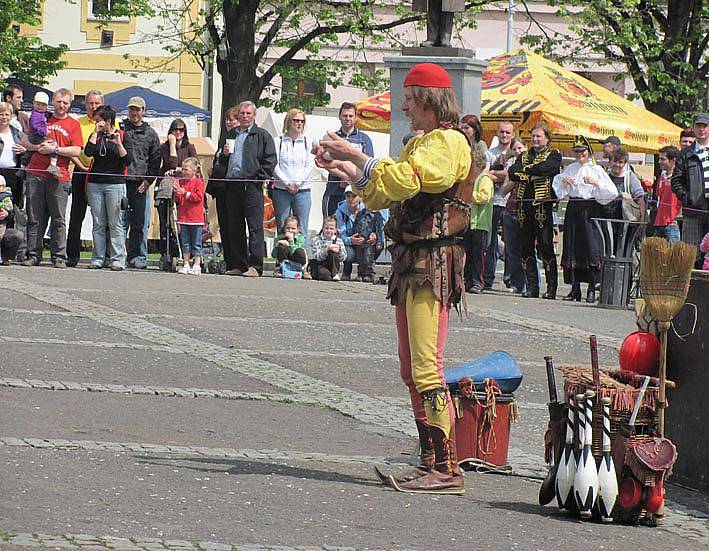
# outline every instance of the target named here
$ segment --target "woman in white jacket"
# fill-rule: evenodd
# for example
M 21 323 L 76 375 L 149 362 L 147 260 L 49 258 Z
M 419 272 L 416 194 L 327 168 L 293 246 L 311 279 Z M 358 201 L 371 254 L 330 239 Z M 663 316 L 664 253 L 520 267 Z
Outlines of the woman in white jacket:
M 582 281 L 588 284 L 586 302 L 591 303 L 595 302 L 595 286 L 600 278 L 601 259 L 603 255 L 602 235 L 591 219 L 599 216 L 600 205 L 604 205 L 615 199 L 618 191 L 603 168 L 597 165 L 592 158 L 592 150 L 587 138 L 577 135 L 572 150 L 577 161 L 565 168 L 553 181 L 553 188 L 558 199 L 569 198 L 564 220 L 562 263 L 565 283 L 571 284 L 573 290 L 562 300 L 581 301 L 581 285 Z
M 312 142 L 304 133 L 306 116 L 301 109 L 292 109 L 287 112 L 284 122 L 283 135 L 276 139 L 275 143 L 278 159 L 278 163 L 274 171 L 273 188 L 272 196 L 278 230 L 280 232 L 286 217 L 292 214 L 298 217 L 303 235 L 308 239 L 308 221 L 311 204 L 311 183 L 310 176 L 314 166 L 314 156 L 311 152 Z

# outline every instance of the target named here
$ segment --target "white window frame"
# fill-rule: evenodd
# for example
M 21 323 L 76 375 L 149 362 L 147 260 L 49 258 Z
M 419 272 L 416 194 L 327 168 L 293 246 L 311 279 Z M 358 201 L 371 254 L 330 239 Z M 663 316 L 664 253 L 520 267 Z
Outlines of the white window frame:
M 96 21 L 100 20 L 93 14 L 93 0 L 87 0 L 87 17 L 89 21 Z M 128 22 L 130 19 L 130 17 L 116 17 L 109 20 L 112 22 Z M 115 0 L 108 0 L 109 6 Z

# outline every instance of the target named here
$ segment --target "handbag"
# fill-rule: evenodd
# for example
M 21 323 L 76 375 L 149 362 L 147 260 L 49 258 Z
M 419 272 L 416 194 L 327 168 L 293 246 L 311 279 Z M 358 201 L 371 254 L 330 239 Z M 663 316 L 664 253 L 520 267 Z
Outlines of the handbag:
M 207 181 L 206 192 L 213 196 L 226 191 L 226 183 L 225 181 L 227 168 L 218 162 L 218 153 L 215 157 L 215 160 Z
M 637 222 L 641 220 L 640 212 L 640 208 L 639 206 L 628 192 L 621 193 L 623 220 Z

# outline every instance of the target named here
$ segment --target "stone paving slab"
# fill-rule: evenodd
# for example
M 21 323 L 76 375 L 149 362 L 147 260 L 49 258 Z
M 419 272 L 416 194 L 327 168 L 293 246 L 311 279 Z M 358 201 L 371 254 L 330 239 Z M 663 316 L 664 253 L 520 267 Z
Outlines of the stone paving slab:
M 77 345 L 71 341 L 61 341 L 66 344 L 43 344 L 15 342 L 3 342 L 0 335 L 4 356 L 1 377 L 30 378 L 55 380 L 59 374 L 66 380 L 107 384 L 133 384 L 230 389 L 250 392 L 267 391 L 278 391 L 274 387 L 185 353 L 180 350 L 175 353 L 137 349 L 93 347 Z M 125 343 L 130 344 L 132 337 L 127 337 Z
M 141 342 L 145 340 L 135 336 L 131 336 L 122 331 L 118 331 L 101 325 L 97 325 L 94 321 L 84 317 L 69 318 L 52 315 L 27 314 L 16 312 L 4 312 L 3 317 L 3 334 L 10 337 L 27 337 L 50 338 L 72 341 L 78 341 L 87 339 L 108 342 Z
M 204 335 L 191 338 L 180 332 L 172 331 L 170 322 L 163 324 L 156 319 L 145 320 L 128 309 L 123 313 L 106 308 L 98 307 L 90 301 L 72 298 L 73 291 L 46 292 L 43 285 L 62 285 L 62 273 L 56 282 L 51 270 L 26 270 L 32 276 L 26 280 L 41 284 L 40 286 L 25 283 L 24 289 L 55 307 L 60 307 L 75 314 L 86 317 L 96 323 L 116 329 L 142 339 L 147 336 L 149 341 L 159 345 L 176 343 L 195 357 L 239 373 L 244 373 L 261 380 L 268 380 L 278 376 L 281 389 L 292 388 L 294 394 L 301 398 L 324 393 L 328 396 L 328 407 L 354 417 L 366 431 L 396 430 L 403 434 L 411 434 L 410 415 L 401 401 L 394 403 L 377 401 L 380 395 L 360 392 L 344 384 L 338 385 L 284 366 L 280 360 L 274 358 L 271 362 L 237 350 L 216 346 L 207 347 L 203 341 Z M 480 533 L 482 525 L 496 535 L 498 540 L 473 544 L 468 541 L 463 541 L 462 548 L 499 548 L 500 534 L 510 534 L 503 547 L 527 549 L 551 548 L 542 542 L 551 541 L 554 548 L 561 546 L 564 542 L 553 538 L 561 532 L 578 532 L 603 548 L 613 548 L 614 544 L 626 548 L 628 539 L 634 539 L 633 543 L 649 545 L 652 534 L 661 534 L 660 538 L 652 538 L 652 543 L 656 543 L 662 548 L 678 548 L 677 540 L 662 539 L 670 532 L 692 540 L 682 540 L 686 546 L 686 541 L 698 542 L 707 531 L 706 523 L 699 522 L 691 511 L 686 515 L 670 513 L 668 526 L 660 530 L 629 529 L 633 532 L 614 532 L 617 537 L 606 539 L 596 537 L 594 532 L 582 523 L 563 521 L 572 527 L 565 530 L 549 522 L 544 513 L 555 512 L 552 508 L 540 509 L 536 504 L 537 483 L 514 477 L 510 478 L 490 477 L 495 479 L 494 488 L 487 488 L 484 483 L 477 482 L 473 485 L 469 476 L 467 487 L 482 491 L 486 498 L 490 497 L 490 506 L 486 508 L 476 502 L 473 507 L 463 507 L 464 515 L 457 520 L 456 525 L 478 528 L 470 532 Z M 408 510 L 412 507 L 408 500 L 397 494 L 387 506 L 370 507 L 367 512 L 359 511 L 359 516 L 350 514 L 348 508 L 338 507 L 339 501 L 323 503 L 323 507 L 310 507 L 310 496 L 316 494 L 325 502 L 332 492 L 324 490 L 320 494 L 304 486 L 299 492 L 311 492 L 304 508 L 302 494 L 300 501 L 294 501 L 288 493 L 278 492 L 280 472 L 275 474 L 260 467 L 260 471 L 248 482 L 256 485 L 269 483 L 266 492 L 250 488 L 250 494 L 269 497 L 281 504 L 281 496 L 283 506 L 277 509 L 266 509 L 265 523 L 251 522 L 254 531 L 238 537 L 218 538 L 209 536 L 210 541 L 234 541 L 248 545 L 255 545 L 278 533 L 277 528 L 283 524 L 290 535 L 293 526 L 305 526 L 301 519 L 305 508 L 316 513 L 322 510 L 327 515 L 343 512 L 347 520 L 360 521 L 354 525 L 338 526 L 318 519 L 316 526 L 325 525 L 329 537 L 339 537 L 343 544 L 360 546 L 359 541 L 383 534 L 392 536 L 392 544 L 382 546 L 386 548 L 400 548 L 406 545 L 398 543 L 409 534 L 413 534 L 412 525 L 418 529 L 416 543 L 419 548 L 424 540 L 426 549 L 431 547 L 425 533 L 420 533 L 419 524 L 411 524 L 412 519 L 419 519 L 424 516 L 422 510 L 414 509 L 392 517 L 389 512 L 405 502 Z M 158 512 L 145 510 L 145 516 L 139 517 L 146 507 L 134 508 L 123 502 L 134 497 L 127 488 L 132 486 L 125 479 L 134 482 L 135 473 L 128 467 L 123 477 L 115 475 L 115 470 L 107 469 L 90 481 L 96 486 L 102 480 L 110 480 L 113 491 L 120 493 L 113 500 L 116 504 L 120 503 L 123 514 L 135 514 L 144 525 L 132 518 L 125 524 L 129 527 L 150 526 L 151 533 L 139 534 L 150 537 L 162 532 L 158 537 L 174 539 L 193 539 L 195 521 L 202 523 L 198 506 L 188 510 L 178 504 L 166 513 L 161 508 Z M 166 274 L 153 274 L 142 272 L 119 274 L 105 279 L 103 273 L 91 275 L 87 272 L 80 275 L 80 281 L 72 278 L 70 284 L 82 287 L 92 286 L 96 289 L 109 284 L 114 292 L 110 294 L 103 292 L 94 292 L 92 296 L 111 296 L 118 297 L 126 294 L 154 301 L 158 311 L 164 303 L 174 301 L 174 297 L 166 290 L 165 281 Z M 261 279 L 253 282 L 237 278 L 201 277 L 199 290 L 203 295 L 206 312 L 210 307 L 210 303 L 231 302 L 236 312 L 241 307 L 247 306 L 248 315 L 259 316 L 261 312 L 240 299 L 245 296 L 271 296 L 271 301 L 277 298 L 283 289 L 276 280 Z M 23 449 L 32 455 L 20 463 L 25 467 L 40 465 L 37 469 L 47 472 L 43 454 L 62 453 L 62 459 L 77 453 L 89 454 L 92 468 L 102 467 L 109 461 L 130 455 L 119 444 L 94 443 L 93 452 L 89 441 L 82 452 L 52 449 L 53 443 L 38 439 L 33 443 L 38 447 L 30 448 L 23 446 L 8 446 L 7 449 Z M 321 300 L 322 307 L 331 309 L 336 320 L 356 319 L 358 311 L 372 306 L 372 300 L 382 300 L 376 287 L 371 285 L 368 289 L 359 289 L 351 292 L 344 287 L 339 292 Z M 293 452 L 281 452 L 273 449 L 269 452 L 255 451 L 251 460 L 260 463 L 282 465 L 320 471 L 317 454 L 330 446 L 330 441 L 326 440 L 315 446 L 313 457 L 303 465 L 294 460 Z M 544 306 L 545 312 L 536 312 L 537 316 L 553 312 L 552 320 L 564 327 L 579 325 L 572 317 L 580 315 L 578 309 L 566 311 L 547 301 L 530 301 Z M 285 299 L 297 310 L 299 302 L 309 301 L 314 295 L 315 287 L 308 290 L 304 286 Z M 143 453 L 158 455 L 153 461 L 172 461 L 180 458 L 163 457 L 171 452 L 164 452 L 164 442 L 156 443 L 153 448 L 138 444 Z M 496 325 L 507 321 L 498 319 L 506 315 L 504 309 L 492 308 L 487 312 L 480 311 L 478 317 L 488 319 L 487 325 Z M 534 448 L 525 446 L 520 455 L 528 465 L 539 467 L 539 452 Z M 140 531 L 134 529 L 102 531 L 85 528 L 86 535 L 98 533 L 114 533 L 132 536 Z M 59 466 L 59 479 L 70 480 L 72 476 L 62 475 L 65 459 L 56 461 L 54 457 L 50 463 L 52 471 Z M 160 524 L 161 514 L 182 514 L 179 522 Z M 323 466 L 327 472 L 350 473 L 352 466 Z M 73 476 L 74 483 L 81 476 L 92 473 L 91 468 L 85 473 L 81 465 L 72 464 L 69 468 L 80 474 Z M 93 515 L 81 512 L 75 516 L 85 521 L 87 526 L 93 525 Z M 435 542 L 433 547 L 443 548 L 458 547 L 457 542 L 445 540 L 439 545 Z M 174 489 L 178 487 L 178 477 L 170 483 L 161 480 L 159 487 Z M 46 479 L 36 476 L 36 487 L 46 493 Z M 273 518 L 278 514 L 283 515 L 282 510 L 297 511 L 294 518 Z M 322 331 L 321 326 L 310 330 L 305 322 L 302 328 L 306 336 Z M 486 342 L 494 342 L 501 333 L 489 332 L 485 335 Z M 572 331 L 575 340 L 583 344 L 583 330 Z M 587 356 L 580 347 L 572 357 L 578 361 Z M 46 515 L 37 515 L 33 512 L 24 519 L 47 519 Z M 213 461 L 229 461 L 228 450 L 223 449 L 224 456 L 221 460 L 212 456 Z M 540 379 L 535 368 L 531 383 L 536 386 Z M 216 447 L 203 450 L 212 454 L 223 453 Z M 410 440 L 400 440 L 404 444 L 397 449 L 410 448 Z M 299 427 L 298 420 L 290 419 L 289 427 Z M 10 287 L 22 293 L 22 288 L 9 281 Z M 588 309 L 586 316 L 591 320 L 596 310 Z M 62 502 L 73 505 L 82 501 L 69 499 Z M 507 520 L 520 529 L 507 530 L 508 526 Z M 360 539 L 356 541 L 347 535 L 356 532 Z M 175 446 L 176 453 L 185 452 L 184 447 Z M 522 332 L 535 332 L 521 324 Z M 543 409 L 532 409 L 532 413 L 543 414 Z M 429 498 L 423 499 L 436 502 L 445 498 Z M 153 400 L 163 401 L 168 398 L 155 396 Z M 510 454 L 516 458 L 518 450 L 512 449 Z M 0 518 L 6 518 L 0 504 Z M 332 330 L 339 333 L 347 325 Z M 253 342 L 258 345 L 261 333 Z M 470 518 L 471 511 L 480 516 Z M 524 483 L 532 485 L 524 491 Z M 286 479 L 293 474 L 286 470 Z M 298 476 L 298 479 L 311 480 L 307 477 Z M 618 319 L 624 319 L 620 313 L 616 313 Z M 91 394 L 83 391 L 82 398 Z M 548 531 L 555 535 L 549 540 Z M 234 511 L 230 510 L 228 514 L 233 518 Z M 450 512 L 450 505 L 442 508 Z M 531 311 L 527 320 L 534 318 Z M 548 331 L 552 324 L 543 326 Z M 24 392 L 20 390 L 10 390 L 14 393 Z M 224 400 L 206 400 L 220 403 Z M 386 525 L 382 527 L 381 519 L 386 521 Z M 51 392 L 56 395 L 69 393 Z M 240 483 L 246 483 L 246 479 L 240 479 Z M 50 534 L 63 532 L 46 531 Z M 365 475 L 372 476 L 368 472 L 362 471 Z M 53 485 L 56 476 L 52 473 Z M 471 493 L 462 500 L 471 498 Z M 31 497 L 24 496 L 35 504 Z M 31 393 L 42 393 L 40 389 Z M 472 320 L 473 326 L 479 320 Z M 258 300 L 250 303 L 258 305 Z M 204 461 L 200 456 L 196 461 Z M 102 520 L 112 520 L 110 516 Z M 84 488 L 80 482 L 77 487 Z M 338 421 L 333 427 L 340 426 Z M 71 269 L 65 273 L 71 275 Z M 195 494 L 188 491 L 187 495 Z M 315 477 L 316 481 L 323 479 Z M 242 511 L 236 510 L 237 515 Z
M 495 335 L 494 339 L 485 333 L 450 334 L 446 351 L 449 356 L 473 358 L 499 350 L 505 350 L 514 356 L 527 361 L 536 360 L 534 351 L 543 359 L 543 355 L 552 355 L 565 362 L 588 357 L 588 343 L 562 336 L 534 334 L 520 330 L 518 334 Z M 282 329 L 277 322 L 271 324 L 258 324 L 263 326 L 259 343 L 265 353 L 272 349 L 281 350 L 287 342 L 294 350 L 334 350 L 352 353 L 361 353 L 369 349 L 390 354 L 396 353 L 394 329 L 371 331 L 366 331 L 364 326 L 343 327 L 335 331 L 311 331 L 306 334 L 297 331 L 298 338 L 285 338 Z M 216 326 L 208 320 L 191 319 L 187 320 L 170 320 L 170 327 L 194 338 L 208 334 L 210 342 L 223 346 L 232 346 L 238 349 L 254 347 L 252 335 L 235 332 L 227 326 Z M 604 366 L 617 360 L 617 351 L 603 346 L 599 350 L 599 359 Z M 156 319 L 152 323 L 163 326 L 164 320 Z
M 0 447 L 0 464 L 5 465 L 10 479 L 6 486 L 7 501 L 0 504 L 0 515 L 14 531 L 54 534 L 68 532 L 66 517 L 71 512 L 72 532 L 127 535 L 134 537 L 222 541 L 258 545 L 316 546 L 326 544 L 356 548 L 463 549 L 558 549 L 572 539 L 579 548 L 610 549 L 647 546 L 660 549 L 685 549 L 688 541 L 663 529 L 603 525 L 567 519 L 551 507 L 541 508 L 536 504 L 538 484 L 522 478 L 467 474 L 468 493 L 461 497 L 406 496 L 380 487 L 368 467 L 353 465 L 302 464 L 294 462 L 209 459 L 132 458 L 125 455 Z M 49 463 L 55 475 L 51 492 L 47 491 L 45 476 Z M 400 530 L 414 519 L 425 519 L 412 530 Z M 463 527 L 441 531 L 438 526 Z
M 366 428 L 352 419 L 344 418 L 332 410 L 299 405 L 248 401 L 185 399 L 169 400 L 156 396 L 117 395 L 112 393 L 32 390 L 0 388 L 3 421 L 2 436 L 99 440 L 152 442 L 168 445 L 255 448 L 272 447 L 276 442 L 278 448 L 305 451 L 312 449 L 323 451 L 320 442 L 328 442 L 327 452 L 337 454 L 367 454 L 373 449 L 397 453 L 405 440 L 371 434 Z M 289 420 L 298 418 L 298 427 L 290 426 Z
M 102 392 L 127 395 L 152 395 L 168 397 L 193 398 L 214 398 L 231 400 L 268 401 L 280 403 L 295 403 L 323 407 L 322 403 L 304 398 L 297 398 L 286 394 L 260 393 L 218 389 L 185 388 L 147 385 L 135 385 L 84 383 L 72 381 L 50 381 L 35 379 L 23 379 L 2 377 L 0 381 L 0 387 L 63 391 L 69 390 L 85 392 Z

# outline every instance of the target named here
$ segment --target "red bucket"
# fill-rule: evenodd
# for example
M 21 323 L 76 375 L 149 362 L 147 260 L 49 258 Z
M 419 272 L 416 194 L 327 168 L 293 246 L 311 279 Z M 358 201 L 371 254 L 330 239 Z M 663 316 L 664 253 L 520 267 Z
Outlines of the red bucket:
M 496 394 L 494 408 L 496 415 L 491 423 L 486 394 L 482 392 L 476 392 L 474 398 L 468 399 L 458 395 L 455 398 L 460 405 L 456 421 L 456 449 L 459 462 L 463 462 L 468 459 L 479 459 L 498 466 L 506 465 L 508 460 L 510 426 L 511 422 L 510 408 L 515 401 L 512 394 Z

